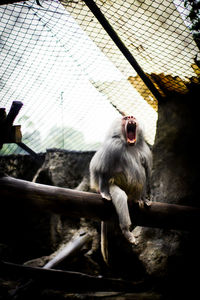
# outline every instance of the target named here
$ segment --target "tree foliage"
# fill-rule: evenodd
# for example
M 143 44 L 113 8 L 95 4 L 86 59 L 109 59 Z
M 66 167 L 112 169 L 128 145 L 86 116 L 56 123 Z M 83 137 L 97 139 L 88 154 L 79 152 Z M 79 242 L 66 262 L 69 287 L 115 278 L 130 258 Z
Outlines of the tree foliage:
M 187 17 L 190 20 L 191 24 L 190 30 L 192 31 L 194 38 L 199 48 L 200 48 L 200 0 L 185 0 L 184 2 L 184 6 L 188 9 L 189 13 Z

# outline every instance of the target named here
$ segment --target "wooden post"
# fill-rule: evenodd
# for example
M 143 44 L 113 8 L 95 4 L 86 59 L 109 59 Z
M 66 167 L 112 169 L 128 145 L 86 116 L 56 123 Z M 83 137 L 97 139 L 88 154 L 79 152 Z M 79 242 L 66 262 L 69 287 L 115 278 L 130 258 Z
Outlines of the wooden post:
M 13 101 L 13 102 L 9 111 L 8 115 L 6 115 L 6 111 L 5 108 L 0 108 L 0 149 L 1 149 L 3 144 L 6 143 L 20 143 L 22 138 L 21 130 L 21 126 L 19 125 L 13 126 L 13 123 L 20 110 L 23 105 L 23 103 L 19 101 Z

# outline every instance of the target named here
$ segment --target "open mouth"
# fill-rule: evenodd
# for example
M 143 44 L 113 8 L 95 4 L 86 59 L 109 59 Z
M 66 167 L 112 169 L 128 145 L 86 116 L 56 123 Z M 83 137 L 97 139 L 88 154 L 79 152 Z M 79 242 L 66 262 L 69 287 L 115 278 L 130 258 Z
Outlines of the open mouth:
M 132 121 L 128 121 L 126 128 L 127 143 L 131 145 L 135 145 L 134 144 L 136 141 L 136 123 Z

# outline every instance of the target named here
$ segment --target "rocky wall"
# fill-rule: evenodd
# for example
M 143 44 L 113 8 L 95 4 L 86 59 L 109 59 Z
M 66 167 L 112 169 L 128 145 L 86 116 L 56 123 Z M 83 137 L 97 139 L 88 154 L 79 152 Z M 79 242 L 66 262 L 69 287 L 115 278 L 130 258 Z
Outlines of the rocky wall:
M 56 250 L 61 243 L 70 239 L 75 230 L 80 229 L 80 220 L 63 219 L 56 215 L 53 215 L 47 212 L 35 211 L 31 211 L 28 202 L 24 208 L 13 200 L 12 208 L 2 200 L 2 206 L 0 212 L 0 226 L 5 229 L 1 231 L 0 249 L 4 249 L 4 254 L 10 259 L 20 263 L 28 260 L 34 258 L 49 254 Z M 0 166 L 1 172 L 13 177 L 26 180 L 63 187 L 74 188 L 79 185 L 86 171 L 87 172 L 89 162 L 93 153 L 71 152 L 54 149 L 50 149 L 44 154 L 40 154 L 41 163 L 36 162 L 30 155 L 12 155 L 0 157 Z
M 198 105 L 197 96 L 199 93 L 199 88 L 183 96 L 176 96 L 159 104 L 157 130 L 155 142 L 153 149 L 153 169 L 152 176 L 151 197 L 153 201 L 162 202 L 199 207 L 198 192 L 198 140 L 197 136 L 199 127 L 198 122 Z M 181 299 L 181 297 L 186 297 L 193 298 L 198 288 L 196 278 L 196 274 L 200 266 L 199 254 L 200 249 L 197 236 L 197 232 L 192 232 L 173 230 L 144 228 L 138 227 L 134 231 L 138 241 L 138 245 L 135 251 L 138 255 L 138 257 L 145 267 L 147 273 L 159 280 L 163 277 L 165 284 L 165 291 L 167 299 Z

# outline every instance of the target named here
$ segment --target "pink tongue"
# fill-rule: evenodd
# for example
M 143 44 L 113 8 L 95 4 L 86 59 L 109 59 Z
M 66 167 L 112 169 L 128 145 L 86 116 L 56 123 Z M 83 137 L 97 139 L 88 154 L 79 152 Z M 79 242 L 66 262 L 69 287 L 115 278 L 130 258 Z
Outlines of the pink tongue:
M 136 137 L 134 137 L 134 133 L 133 132 L 129 132 L 128 134 L 128 138 L 131 140 L 132 140 Z

